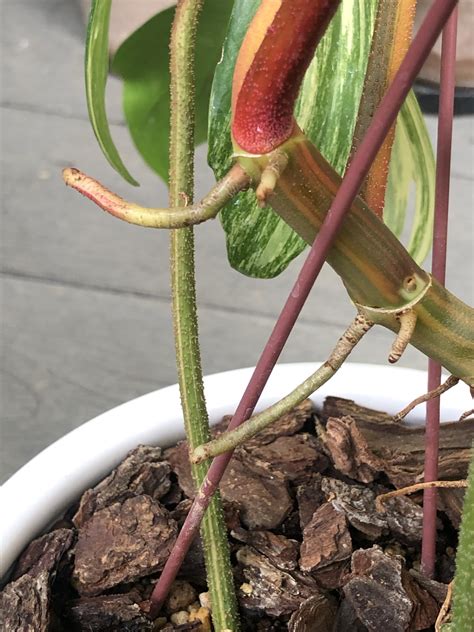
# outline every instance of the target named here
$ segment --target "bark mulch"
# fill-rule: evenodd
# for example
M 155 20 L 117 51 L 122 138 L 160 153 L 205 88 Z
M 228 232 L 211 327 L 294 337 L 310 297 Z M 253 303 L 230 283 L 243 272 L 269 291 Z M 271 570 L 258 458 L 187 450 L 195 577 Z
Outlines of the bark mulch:
M 423 480 L 424 430 L 394 423 L 388 415 L 359 406 L 352 401 L 329 397 L 318 412 L 308 400 L 236 451 L 221 485 L 221 489 L 233 560 L 236 586 L 244 630 L 260 632 L 290 631 L 295 632 L 403 632 L 409 630 L 432 630 L 453 574 L 457 536 L 462 508 L 463 490 L 443 490 L 439 492 L 437 526 L 437 582 L 419 573 L 422 526 L 421 494 L 387 500 L 383 513 L 376 510 L 376 495 Z M 158 620 L 149 620 L 149 596 L 168 556 L 195 493 L 188 462 L 188 449 L 186 441 L 164 451 L 158 447 L 138 446 L 106 479 L 87 491 L 53 528 L 30 544 L 17 561 L 10 578 L 1 595 L 0 628 L 6 632 L 193 631 L 212 632 L 201 541 L 194 544 Z M 465 479 L 474 432 L 474 419 L 441 425 L 439 478 Z M 214 431 L 220 433 L 226 426 L 226 418 Z

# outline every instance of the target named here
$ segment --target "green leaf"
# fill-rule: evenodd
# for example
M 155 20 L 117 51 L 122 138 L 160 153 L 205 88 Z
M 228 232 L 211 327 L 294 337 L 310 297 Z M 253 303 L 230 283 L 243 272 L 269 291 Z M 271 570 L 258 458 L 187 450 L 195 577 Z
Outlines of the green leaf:
M 435 162 L 433 150 L 424 119 L 413 91 L 408 96 L 398 116 L 395 136 L 390 165 L 384 212 L 384 220 L 398 238 L 405 229 L 406 213 L 410 191 L 414 183 L 416 189 L 415 210 L 407 249 L 418 264 L 423 262 L 431 248 L 434 216 L 435 178 Z
M 135 145 L 147 164 L 165 180 L 168 180 L 168 148 L 170 103 L 169 90 L 170 79 L 169 72 L 169 40 L 175 8 L 170 8 L 155 16 L 128 38 L 117 51 L 113 61 L 113 70 L 124 79 L 123 103 L 126 120 Z M 219 60 L 228 21 L 232 7 L 232 0 L 206 0 L 200 17 L 196 45 L 196 118 L 195 139 L 196 145 L 205 141 L 207 136 L 207 124 L 210 90 L 215 67 Z
M 108 33 L 110 18 L 111 0 L 93 0 L 89 20 L 86 43 L 85 64 L 85 77 L 87 104 L 91 123 L 96 137 L 104 155 L 115 170 L 123 176 L 125 180 L 134 185 L 139 185 L 130 174 L 123 163 L 111 135 L 108 123 L 105 104 L 105 93 L 109 67 L 108 44 Z
M 344 0 L 319 46 L 314 59 L 306 74 L 295 111 L 297 121 L 307 135 L 339 173 L 343 173 L 350 149 L 370 46 L 377 0 Z M 220 213 L 226 236 L 228 257 L 232 266 L 244 274 L 262 278 L 274 277 L 284 270 L 292 259 L 300 253 L 306 245 L 270 208 L 258 208 L 251 191 L 240 195 Z M 237 54 L 249 23 L 260 3 L 256 0 L 236 0 L 224 46 L 224 56 L 216 70 L 211 98 L 209 138 L 209 162 L 219 179 L 226 172 L 231 164 L 232 148 L 230 134 L 230 108 L 232 75 Z

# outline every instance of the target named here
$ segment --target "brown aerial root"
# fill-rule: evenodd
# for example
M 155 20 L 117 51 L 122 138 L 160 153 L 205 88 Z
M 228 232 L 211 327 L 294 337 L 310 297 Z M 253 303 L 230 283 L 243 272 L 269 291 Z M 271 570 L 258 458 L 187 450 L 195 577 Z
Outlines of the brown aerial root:
M 410 341 L 416 326 L 417 317 L 415 312 L 411 309 L 407 309 L 407 310 L 400 312 L 397 317 L 400 323 L 399 331 L 393 343 L 387 360 L 392 364 L 397 362 L 404 352 Z
M 474 409 L 470 409 L 465 412 L 460 416 L 458 421 L 463 421 L 468 418 L 474 415 Z
M 415 399 L 392 418 L 394 423 L 398 423 L 404 419 L 408 413 L 420 404 L 424 403 L 431 399 L 439 396 L 447 391 L 459 382 L 459 378 L 450 375 L 443 384 L 436 388 Z M 468 416 L 473 411 L 469 411 L 463 414 Z
M 378 512 L 384 512 L 384 503 L 388 500 L 395 497 L 407 495 L 423 490 L 433 488 L 466 488 L 468 483 L 466 479 L 451 481 L 432 481 L 415 484 L 405 487 L 377 496 L 375 500 L 376 508 Z
M 441 607 L 436 620 L 435 625 L 435 632 L 441 632 L 443 626 L 446 620 L 451 603 L 452 598 L 453 586 L 453 581 L 448 584 L 446 597 Z

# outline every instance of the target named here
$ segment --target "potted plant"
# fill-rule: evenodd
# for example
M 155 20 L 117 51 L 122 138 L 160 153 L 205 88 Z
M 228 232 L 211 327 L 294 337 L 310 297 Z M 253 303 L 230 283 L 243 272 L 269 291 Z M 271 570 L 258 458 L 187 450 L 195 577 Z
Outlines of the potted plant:
M 344 12 L 359 16 L 361 26 L 374 19 L 379 27 L 365 40 L 369 70 L 365 79 L 349 82 L 350 89 L 364 90 L 356 117 L 333 130 L 326 124 L 326 150 L 342 172 L 349 153 L 354 154 L 344 181 L 302 132 L 292 114 L 301 81 L 317 45 L 337 8 L 338 2 L 235 2 L 222 60 L 217 69 L 211 98 L 210 159 L 220 180 L 202 202 L 192 205 L 192 169 L 194 80 L 193 75 L 194 44 L 201 3 L 185 0 L 178 4 L 171 37 L 170 209 L 145 208 L 126 202 L 74 168 L 65 170 L 65 181 L 117 217 L 144 226 L 172 229 L 172 271 L 175 327 L 180 385 L 186 432 L 191 449 L 194 484 L 205 484 L 196 499 L 150 602 L 155 615 L 186 552 L 191 533 L 195 533 L 210 502 L 202 527 L 215 626 L 219 629 L 237 629 L 234 594 L 218 496 L 210 499 L 231 456 L 219 456 L 210 469 L 206 457 L 221 452 L 222 446 L 199 447 L 209 440 L 200 366 L 195 303 L 192 225 L 216 216 L 224 206 L 228 245 L 234 265 L 247 272 L 273 276 L 304 246 L 292 231 L 311 244 L 318 235 L 308 260 L 232 421 L 233 428 L 248 418 L 326 256 L 343 280 L 359 313 L 334 348 L 331 358 L 285 398 L 241 428 L 248 438 L 321 386 L 337 371 L 354 346 L 376 322 L 397 333 L 389 358 L 394 363 L 409 342 L 442 364 L 457 379 L 473 386 L 472 311 L 423 270 L 366 202 L 380 213 L 384 207 L 393 132 L 383 141 L 409 88 L 398 78 L 390 88 L 395 105 L 382 96 L 401 62 L 395 54 L 401 43 L 407 46 L 411 20 L 392 3 L 373 3 L 371 16 L 365 15 L 365 4 L 355 3 Z M 104 96 L 107 67 L 107 30 L 110 2 L 95 2 L 92 10 L 86 60 L 88 100 L 93 127 L 106 157 L 128 181 L 133 182 L 112 142 L 105 115 Z M 310 97 L 315 80 L 329 82 L 332 70 L 317 68 L 333 55 L 341 34 L 343 14 L 339 14 L 323 55 L 306 78 L 308 88 L 301 93 L 297 112 L 309 135 L 321 133 L 318 110 Z M 407 56 L 404 71 L 412 80 L 435 33 L 439 33 L 455 3 L 437 2 L 418 40 L 419 48 Z M 400 186 L 391 192 L 392 221 L 397 224 L 407 198 Z M 404 131 L 422 128 L 414 101 L 406 102 Z M 418 259 L 426 254 L 426 235 L 417 224 L 410 248 Z M 209 2 L 204 10 L 226 22 L 231 4 Z M 415 142 L 410 151 L 426 168 L 426 148 Z M 257 209 L 271 205 L 291 230 L 274 215 Z M 423 199 L 418 206 L 418 223 L 429 206 Z M 127 56 L 118 52 L 116 66 L 126 68 Z M 354 198 L 367 172 L 363 198 Z M 159 155 L 155 170 L 166 170 L 166 163 Z M 263 252 L 276 243 L 280 256 Z M 142 150 L 146 158 L 150 143 L 145 137 Z M 228 129 L 232 115 L 232 148 Z M 248 189 L 245 197 L 234 200 L 237 194 Z M 230 97 L 230 80 L 233 73 L 232 104 Z M 428 187 L 426 171 L 420 181 Z M 381 103 L 373 123 L 374 109 Z M 236 446 L 227 442 L 226 451 Z

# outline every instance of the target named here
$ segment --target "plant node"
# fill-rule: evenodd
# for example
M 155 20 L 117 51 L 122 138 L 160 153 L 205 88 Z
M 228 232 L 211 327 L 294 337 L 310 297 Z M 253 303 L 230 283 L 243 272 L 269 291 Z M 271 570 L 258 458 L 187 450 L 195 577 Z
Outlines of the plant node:
M 260 413 L 254 416 L 233 430 L 225 432 L 216 439 L 195 448 L 191 456 L 191 463 L 199 463 L 207 459 L 232 450 L 252 437 L 300 403 L 324 384 L 333 376 L 342 365 L 356 345 L 374 324 L 362 314 L 358 314 L 343 334 L 339 339 L 329 357 L 314 373 L 285 397 Z

